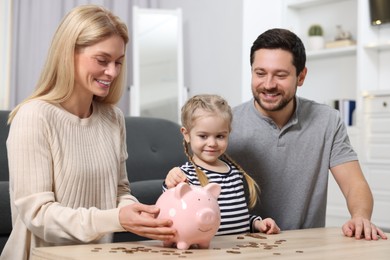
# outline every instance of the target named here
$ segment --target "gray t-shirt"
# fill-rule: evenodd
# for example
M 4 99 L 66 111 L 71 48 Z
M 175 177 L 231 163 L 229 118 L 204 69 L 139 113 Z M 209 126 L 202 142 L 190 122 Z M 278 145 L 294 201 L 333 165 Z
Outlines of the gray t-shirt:
M 302 98 L 296 97 L 296 110 L 289 122 L 280 130 L 270 118 L 263 116 L 256 110 L 253 99 L 234 108 L 233 111 L 234 115 L 228 150 L 228 154 L 250 175 L 257 181 L 261 188 L 260 201 L 252 213 L 260 215 L 264 218 L 269 217 L 273 218 L 282 230 L 321 227 L 325 226 L 328 174 L 330 168 L 340 164 L 358 159 L 350 143 L 345 126 L 338 111 L 326 105 L 321 104 Z

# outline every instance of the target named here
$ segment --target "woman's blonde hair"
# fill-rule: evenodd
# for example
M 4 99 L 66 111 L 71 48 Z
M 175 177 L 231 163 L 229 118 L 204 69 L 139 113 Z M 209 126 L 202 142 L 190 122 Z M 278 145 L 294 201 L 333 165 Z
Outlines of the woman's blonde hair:
M 127 25 L 110 11 L 101 6 L 93 5 L 81 5 L 73 9 L 65 16 L 54 34 L 47 58 L 34 92 L 25 100 L 13 109 L 9 116 L 8 123 L 10 123 L 21 106 L 25 103 L 32 99 L 39 99 L 54 103 L 60 103 L 67 100 L 73 92 L 75 80 L 75 68 L 74 59 L 75 53 L 86 47 L 93 45 L 113 35 L 117 35 L 121 37 L 126 45 L 129 40 Z M 124 60 L 120 73 L 112 83 L 110 89 L 109 94 L 103 98 L 94 96 L 95 100 L 103 103 L 116 104 L 122 95 L 126 69 L 125 68 L 126 61 Z
M 181 119 L 182 125 L 189 133 L 194 126 L 194 122 L 204 114 L 200 112 L 212 113 L 221 117 L 228 122 L 229 128 L 229 133 L 231 130 L 231 125 L 233 116 L 231 108 L 225 99 L 218 95 L 204 94 L 202 95 L 196 95 L 189 99 L 184 105 L 181 110 Z M 229 156 L 225 153 L 222 158 L 234 165 L 243 175 L 248 185 L 249 193 L 249 207 L 252 208 L 256 205 L 260 189 L 257 183 Z M 193 156 L 189 145 L 184 138 L 183 143 L 185 153 L 189 160 L 194 166 L 198 178 L 201 186 L 205 186 L 208 182 L 208 176 L 198 167 L 197 167 L 192 158 Z

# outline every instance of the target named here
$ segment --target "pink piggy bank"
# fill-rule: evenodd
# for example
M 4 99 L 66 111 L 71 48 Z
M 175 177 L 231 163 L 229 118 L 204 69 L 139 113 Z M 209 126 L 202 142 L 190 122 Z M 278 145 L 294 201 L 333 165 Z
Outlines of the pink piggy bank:
M 179 183 L 176 187 L 169 189 L 162 194 L 155 204 L 160 208 L 160 212 L 157 218 L 171 219 L 173 223 L 172 227 L 177 230 L 177 234 L 173 239 L 163 242 L 164 247 L 171 247 L 176 243 L 177 249 L 188 249 L 192 245 L 197 244 L 201 248 L 208 248 L 211 240 L 217 231 L 220 225 L 220 211 L 217 199 L 222 188 L 216 183 L 210 183 L 203 187 L 190 185 L 186 183 Z

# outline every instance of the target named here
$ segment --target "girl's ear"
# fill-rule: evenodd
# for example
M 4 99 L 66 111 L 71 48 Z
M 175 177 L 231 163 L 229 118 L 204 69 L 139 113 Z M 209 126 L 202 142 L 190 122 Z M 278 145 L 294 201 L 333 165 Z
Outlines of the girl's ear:
M 190 141 L 189 131 L 186 131 L 188 130 L 184 127 L 180 127 L 182 128 L 180 130 L 186 142 L 189 143 Z

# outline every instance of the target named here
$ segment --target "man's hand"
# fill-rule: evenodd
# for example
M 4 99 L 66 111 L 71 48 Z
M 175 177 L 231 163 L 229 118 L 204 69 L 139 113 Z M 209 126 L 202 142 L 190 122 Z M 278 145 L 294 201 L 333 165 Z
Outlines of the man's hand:
M 385 233 L 379 228 L 374 225 L 369 219 L 367 219 L 360 217 L 355 217 L 346 222 L 342 227 L 342 230 L 345 236 L 350 237 L 354 237 L 357 239 L 365 238 L 367 240 L 378 240 L 379 238 L 386 239 L 387 239 L 387 237 Z

